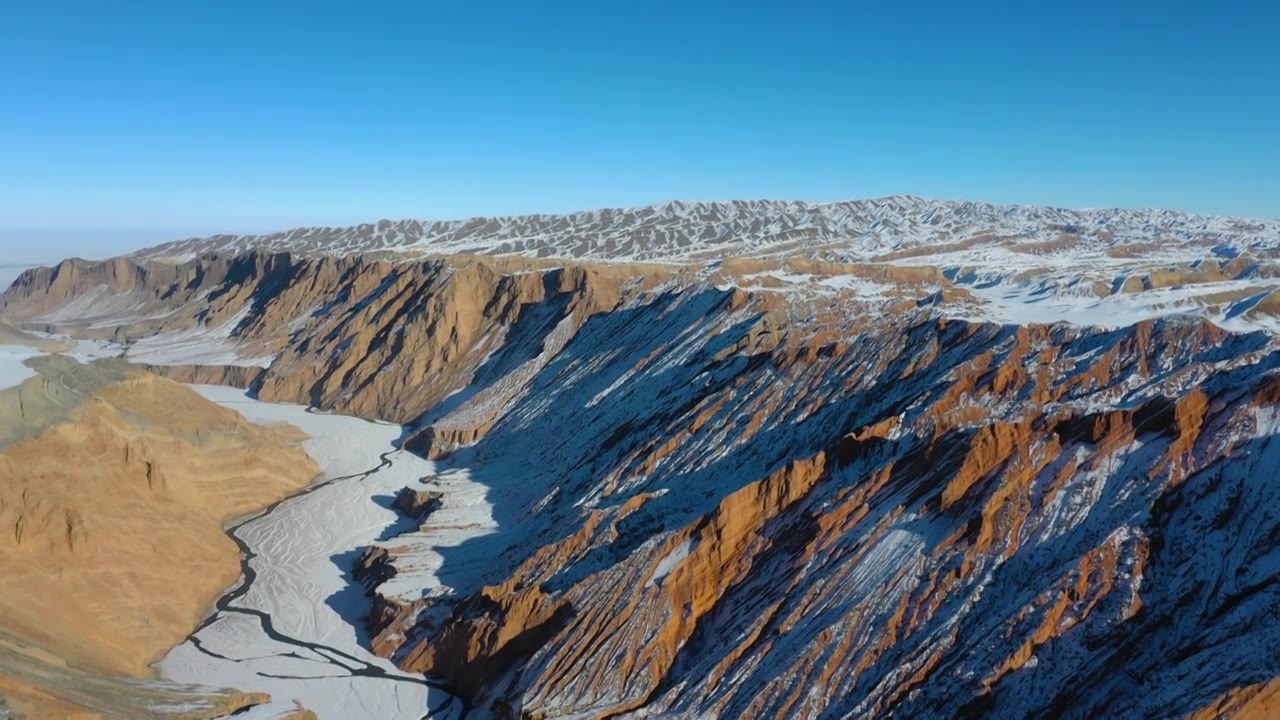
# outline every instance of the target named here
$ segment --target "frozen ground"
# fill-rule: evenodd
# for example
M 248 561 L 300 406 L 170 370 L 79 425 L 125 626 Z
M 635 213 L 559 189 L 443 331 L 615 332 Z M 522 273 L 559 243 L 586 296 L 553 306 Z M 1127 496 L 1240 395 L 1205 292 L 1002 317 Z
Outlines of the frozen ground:
M 202 394 L 258 423 L 289 422 L 312 436 L 304 446 L 322 468 L 323 477 L 308 489 L 231 528 L 248 560 L 244 577 L 218 601 L 216 610 L 191 637 L 156 664 L 163 679 L 271 693 L 273 701 L 239 717 L 271 718 L 293 708 L 295 700 L 324 718 L 340 720 L 440 717 L 460 717 L 464 705 L 441 684 L 402 671 L 366 650 L 362 619 L 370 604 L 363 587 L 349 575 L 363 547 L 385 537 L 403 517 L 389 506 L 398 490 L 433 472 L 432 463 L 394 448 L 401 435 L 400 426 L 311 412 L 303 406 L 257 402 L 234 388 L 195 386 Z
M 16 386 L 36 375 L 35 371 L 25 365 L 24 361 L 29 358 L 46 354 L 38 349 L 23 346 L 9 345 L 0 345 L 0 389 Z
M 38 374 L 24 363 L 27 359 L 49 354 L 46 350 L 25 346 L 0 344 L 0 389 L 16 386 L 28 379 Z M 119 354 L 119 349 L 101 341 L 82 340 L 78 341 L 66 341 L 74 344 L 69 349 L 62 353 L 83 362 L 90 362 L 96 358 L 113 357 Z M 31 333 L 40 337 L 56 341 L 61 339 L 38 333 Z
M 1183 314 L 1202 316 L 1227 330 L 1242 332 L 1262 330 L 1275 334 L 1280 331 L 1280 324 L 1270 315 L 1253 316 L 1249 311 L 1280 287 L 1280 283 L 1273 279 L 1239 280 L 1182 285 L 1133 293 L 1119 293 L 1104 297 L 1078 291 L 1068 282 L 1057 283 L 1038 281 L 1013 282 L 1001 276 L 991 280 L 973 282 L 966 288 L 983 304 L 977 308 L 943 307 L 943 313 L 978 322 L 986 321 L 1007 324 L 1065 323 L 1111 329 L 1165 316 Z M 1225 301 L 1216 299 L 1222 297 L 1233 298 Z
M 386 597 L 401 598 L 464 596 L 479 589 L 472 585 L 479 580 L 492 558 L 482 552 L 469 551 L 462 548 L 467 541 L 479 536 L 497 532 L 498 526 L 493 516 L 493 507 L 487 498 L 490 488 L 473 480 L 470 471 L 464 468 L 451 468 L 411 486 L 415 488 L 440 493 L 441 503 L 419 527 L 374 544 L 391 549 L 393 554 L 392 564 L 396 570 L 395 576 L 379 585 L 377 591 Z M 440 551 L 449 547 L 449 573 L 453 583 L 466 582 L 466 587 L 447 586 L 438 576 L 446 560 Z
M 141 339 L 130 348 L 128 354 L 131 361 L 159 365 L 219 365 L 268 367 L 275 356 L 245 356 L 241 354 L 238 343 L 232 337 L 235 330 L 248 314 L 251 309 L 247 304 L 241 311 L 218 326 L 212 327 L 198 327 L 186 330 L 161 334 Z

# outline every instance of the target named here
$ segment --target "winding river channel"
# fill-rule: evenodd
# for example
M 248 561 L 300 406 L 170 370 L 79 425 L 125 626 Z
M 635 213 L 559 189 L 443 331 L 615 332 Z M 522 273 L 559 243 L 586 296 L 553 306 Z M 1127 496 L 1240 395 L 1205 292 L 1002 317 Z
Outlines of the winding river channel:
M 322 468 L 321 480 L 226 529 L 242 554 L 242 578 L 216 601 L 213 612 L 180 644 L 156 665 L 160 677 L 170 681 L 269 693 L 273 700 L 237 716 L 251 720 L 284 716 L 303 705 L 324 719 L 462 718 L 468 708 L 446 683 L 403 671 L 368 650 L 363 618 L 370 604 L 362 586 L 350 577 L 352 566 L 364 546 L 387 537 L 403 519 L 389 504 L 397 490 L 433 472 L 433 463 L 396 448 L 402 432 L 401 426 L 315 412 L 304 406 L 258 402 L 233 387 L 194 386 L 202 394 L 258 423 L 288 422 L 311 435 L 303 446 Z

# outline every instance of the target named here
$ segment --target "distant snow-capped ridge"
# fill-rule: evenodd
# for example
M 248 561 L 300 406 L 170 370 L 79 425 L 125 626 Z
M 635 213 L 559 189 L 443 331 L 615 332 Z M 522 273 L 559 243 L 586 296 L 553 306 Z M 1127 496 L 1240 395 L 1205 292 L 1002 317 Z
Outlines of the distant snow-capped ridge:
M 569 214 L 484 217 L 450 221 L 390 220 L 345 227 L 309 227 L 262 235 L 218 235 L 169 243 L 135 253 L 138 258 L 185 259 L 208 252 L 233 253 L 255 250 L 317 256 L 386 252 L 414 254 L 485 254 L 627 262 L 688 263 L 733 256 L 771 258 L 797 256 L 840 262 L 873 261 L 883 254 L 920 247 L 968 242 L 999 243 L 1041 242 L 1067 238 L 1096 247 L 1158 242 L 1172 246 L 1222 246 L 1219 253 L 1239 253 L 1242 249 L 1273 250 L 1280 246 L 1280 221 L 1213 216 L 1154 209 L 1092 209 L 1084 210 L 891 196 L 882 198 L 826 203 L 765 200 L 709 202 L 670 202 L 633 208 L 589 210 Z

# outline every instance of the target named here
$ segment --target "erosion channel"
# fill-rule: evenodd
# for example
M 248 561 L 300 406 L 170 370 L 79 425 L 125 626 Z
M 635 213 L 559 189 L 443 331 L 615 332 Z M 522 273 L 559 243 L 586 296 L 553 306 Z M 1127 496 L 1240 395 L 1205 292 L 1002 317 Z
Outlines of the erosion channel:
M 303 406 L 258 402 L 233 387 L 195 386 L 200 393 L 258 423 L 287 422 L 304 430 L 311 437 L 303 445 L 322 468 L 323 475 L 309 487 L 229 526 L 226 532 L 242 552 L 242 577 L 216 601 L 213 611 L 186 640 L 156 665 L 161 677 L 177 682 L 224 686 L 269 693 L 273 701 L 240 715 L 246 719 L 275 717 L 300 705 L 318 712 L 321 718 L 463 718 L 466 704 L 443 682 L 399 670 L 390 661 L 368 652 L 363 620 L 368 604 L 361 586 L 351 578 L 351 566 L 362 547 L 380 539 L 401 520 L 387 500 L 398 490 L 433 472 L 433 464 L 398 448 L 401 426 L 315 412 Z

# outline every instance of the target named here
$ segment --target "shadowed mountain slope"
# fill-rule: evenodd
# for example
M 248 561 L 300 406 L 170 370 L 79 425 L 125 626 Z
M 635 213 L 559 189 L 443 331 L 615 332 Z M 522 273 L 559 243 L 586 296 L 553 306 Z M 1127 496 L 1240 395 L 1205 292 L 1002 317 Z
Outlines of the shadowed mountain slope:
M 1192 315 L 1143 305 L 1125 322 L 1001 322 L 957 312 L 990 280 L 959 265 L 825 264 L 788 258 L 759 278 L 761 259 L 656 266 L 500 257 L 390 258 L 258 251 L 229 255 L 214 253 L 176 264 L 140 258 L 30 272 L 0 299 L 0 308 L 22 323 L 115 339 L 127 356 L 178 379 L 252 386 L 260 396 L 413 424 L 405 446 L 439 462 L 440 471 L 394 499 L 406 522 L 359 557 L 354 574 L 369 593 L 372 647 L 410 669 L 441 676 L 481 706 L 513 716 L 1070 717 L 1262 714 L 1272 701 L 1280 639 L 1273 613 L 1280 604 L 1280 524 L 1276 514 L 1277 342 L 1266 321 L 1268 296 L 1219 298 Z M 1223 255 L 1193 277 L 1145 273 L 1126 290 L 1124 277 L 1097 292 L 1159 303 L 1167 288 L 1218 282 L 1270 282 L 1261 240 L 1253 269 Z M 1210 239 L 1261 237 L 1269 227 L 1177 216 L 1191 242 L 1145 248 L 1143 257 L 1178 266 L 1182 247 L 1214 254 Z M 1046 293 L 1095 287 L 1083 276 L 1111 269 L 1055 265 Z M 1137 240 L 1075 226 L 1066 229 L 1120 252 Z M 806 288 L 839 278 L 833 293 L 796 292 L 792 276 L 802 269 Z M 860 282 L 892 282 L 895 292 L 869 294 Z M 927 253 L 959 252 L 934 235 Z

